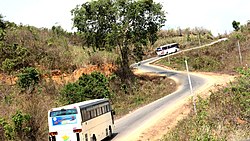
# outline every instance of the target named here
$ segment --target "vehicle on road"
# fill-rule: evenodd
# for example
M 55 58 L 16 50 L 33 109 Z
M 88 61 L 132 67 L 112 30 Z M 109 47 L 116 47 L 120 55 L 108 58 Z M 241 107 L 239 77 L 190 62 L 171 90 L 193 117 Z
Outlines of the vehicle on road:
M 53 108 L 48 111 L 49 138 L 49 141 L 98 141 L 111 136 L 114 129 L 114 112 L 111 107 L 111 105 L 108 99 L 93 99 L 95 100 L 90 100 L 77 103 L 61 107 Z
M 156 52 L 158 56 L 162 56 L 176 52 L 177 52 L 181 49 L 179 49 L 179 44 L 177 43 L 170 43 L 172 44 L 168 44 L 158 47 L 157 49 L 156 47 Z

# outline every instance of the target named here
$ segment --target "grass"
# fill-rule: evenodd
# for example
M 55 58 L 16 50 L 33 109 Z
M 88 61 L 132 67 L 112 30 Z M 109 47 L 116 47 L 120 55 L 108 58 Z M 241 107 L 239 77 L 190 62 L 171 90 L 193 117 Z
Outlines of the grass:
M 186 28 L 188 29 L 182 29 L 182 33 L 180 37 L 179 32 L 179 30 L 172 30 L 174 29 L 166 30 L 162 30 L 158 32 L 159 39 L 151 46 L 147 48 L 144 58 L 148 58 L 156 56 L 155 49 L 160 46 L 171 43 L 179 43 L 180 47 L 180 49 L 187 49 L 193 47 L 199 46 L 201 43 L 201 45 L 212 42 L 214 39 L 210 31 L 203 29 L 192 29 Z M 200 36 L 199 34 L 200 31 Z
M 116 118 L 118 118 L 133 111 L 138 108 L 143 106 L 151 102 L 161 98 L 175 91 L 176 89 L 176 83 L 172 80 L 168 78 L 160 76 L 155 76 L 139 75 L 137 79 L 137 81 L 133 89 L 133 92 L 129 94 L 121 93 L 116 93 L 114 97 L 112 98 L 113 106 L 113 107 L 116 112 L 117 113 Z
M 189 68 L 192 71 L 197 71 L 218 72 L 230 72 L 235 71 L 236 68 L 246 66 L 244 65 L 249 64 L 250 60 L 250 49 L 248 46 L 250 45 L 248 41 L 246 40 L 241 40 L 240 42 L 241 46 L 241 50 L 243 58 L 243 62 L 244 63 L 240 64 L 239 55 L 238 49 L 236 45 L 237 41 L 234 37 L 231 37 L 228 41 L 216 44 L 209 47 L 207 47 L 200 49 L 193 50 L 186 52 L 181 53 L 170 57 L 170 65 L 168 59 L 169 58 L 162 59 L 158 62 L 155 64 L 162 65 L 166 65 L 166 66 L 174 68 L 178 70 L 185 70 L 185 66 L 184 61 L 186 59 L 188 60 Z

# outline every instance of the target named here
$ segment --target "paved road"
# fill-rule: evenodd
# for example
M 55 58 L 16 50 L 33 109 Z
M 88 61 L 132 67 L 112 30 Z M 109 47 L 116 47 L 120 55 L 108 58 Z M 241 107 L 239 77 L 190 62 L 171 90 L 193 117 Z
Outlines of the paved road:
M 125 141 L 128 136 L 133 136 L 134 132 L 135 134 L 137 129 L 138 130 L 144 126 L 150 121 L 155 119 L 157 115 L 158 114 L 162 112 L 167 108 L 178 101 L 190 95 L 189 85 L 188 80 L 186 73 L 181 73 L 174 71 L 170 71 L 163 68 L 157 67 L 148 64 L 151 62 L 158 59 L 158 57 L 155 57 L 155 58 L 147 60 L 141 62 L 140 66 L 138 66 L 138 69 L 145 71 L 158 73 L 159 74 L 165 74 L 165 75 L 176 79 L 179 80 L 179 84 L 181 85 L 180 89 L 177 91 L 152 103 L 146 106 L 141 108 L 130 114 L 116 121 L 115 122 L 116 129 L 115 132 L 117 134 L 112 140 L 116 141 L 120 141 L 124 140 Z M 206 80 L 202 78 L 195 76 L 191 75 L 191 79 L 193 86 L 194 91 L 199 87 L 205 84 Z
M 182 73 L 180 72 L 167 70 L 163 68 L 150 65 L 150 63 L 160 59 L 163 57 L 155 57 L 143 61 L 139 63 L 131 65 L 131 67 L 137 68 L 144 71 L 148 72 L 152 72 L 160 74 L 163 74 L 174 79 L 178 80 L 180 87 L 177 91 L 160 99 L 133 112 L 120 119 L 115 121 L 115 134 L 116 134 L 112 141 L 126 141 L 128 137 L 133 136 L 138 133 L 136 132 L 146 126 L 149 122 L 156 119 L 158 115 L 168 108 L 172 106 L 174 104 L 190 95 L 190 89 L 188 81 L 188 78 L 186 73 Z M 190 75 L 194 93 L 199 87 L 201 87 L 206 84 L 206 79 L 194 75 Z M 221 39 L 219 40 L 211 43 L 207 45 L 201 46 L 204 47 L 223 41 L 228 39 Z M 201 47 L 197 47 L 193 49 L 197 49 Z

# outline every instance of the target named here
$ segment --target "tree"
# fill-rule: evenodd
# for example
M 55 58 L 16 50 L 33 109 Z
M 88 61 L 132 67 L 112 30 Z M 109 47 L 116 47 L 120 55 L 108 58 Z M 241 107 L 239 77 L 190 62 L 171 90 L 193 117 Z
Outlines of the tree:
M 237 31 L 240 29 L 240 22 L 236 22 L 235 19 L 232 23 L 232 25 L 236 32 Z
M 142 59 L 141 55 L 142 53 L 138 53 L 138 51 L 143 52 L 142 47 L 150 43 L 153 44 L 157 39 L 157 31 L 162 27 L 165 22 L 165 18 L 164 11 L 162 11 L 162 6 L 160 3 L 156 3 L 151 0 L 141 0 L 137 1 L 133 0 L 98 0 L 96 1 L 87 2 L 79 6 L 72 10 L 73 20 L 74 25 L 81 34 L 83 34 L 87 41 L 87 45 L 91 46 L 95 49 L 103 48 L 107 50 L 111 50 L 114 48 L 118 47 L 120 54 L 120 63 L 124 77 L 124 78 L 128 78 L 127 74 L 129 73 L 129 55 L 131 54 L 131 50 L 134 50 L 138 56 L 140 60 Z
M 3 41 L 6 31 L 4 30 L 7 28 L 6 25 L 5 20 L 4 22 L 3 17 L 0 13 L 0 41 Z

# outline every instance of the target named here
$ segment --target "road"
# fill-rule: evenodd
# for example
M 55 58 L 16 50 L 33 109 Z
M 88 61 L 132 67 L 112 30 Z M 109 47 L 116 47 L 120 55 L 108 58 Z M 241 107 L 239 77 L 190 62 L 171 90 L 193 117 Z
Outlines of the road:
M 149 124 L 153 124 L 153 121 L 157 119 L 161 113 L 162 113 L 176 103 L 181 100 L 191 95 L 188 80 L 187 74 L 182 72 L 167 70 L 163 68 L 151 65 L 150 64 L 150 63 L 160 59 L 163 57 L 155 57 L 143 61 L 137 64 L 134 64 L 130 67 L 135 67 L 145 72 L 152 72 L 165 75 L 175 80 L 176 80 L 179 85 L 179 87 L 177 91 L 160 99 L 140 108 L 133 112 L 115 121 L 115 134 L 116 134 L 112 140 L 113 141 L 123 141 L 132 140 L 138 136 L 139 136 L 142 130 L 151 125 Z M 199 77 L 195 75 L 190 75 L 194 93 L 199 88 L 206 84 L 207 80 L 205 78 Z M 221 41 L 215 41 L 215 42 L 208 44 L 208 45 L 212 45 Z M 199 47 L 194 48 L 196 49 L 201 48 Z M 202 46 L 202 47 L 206 47 L 207 45 Z M 220 40 L 223 41 L 225 40 Z

